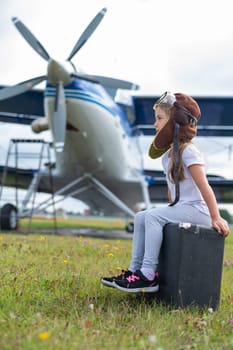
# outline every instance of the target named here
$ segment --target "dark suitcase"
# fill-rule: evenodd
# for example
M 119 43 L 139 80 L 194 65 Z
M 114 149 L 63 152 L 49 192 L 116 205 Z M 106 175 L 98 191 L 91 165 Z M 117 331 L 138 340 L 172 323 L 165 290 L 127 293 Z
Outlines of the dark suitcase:
M 182 307 L 194 305 L 203 308 L 210 308 L 215 309 L 219 306 L 222 271 L 224 248 L 224 237 L 212 228 L 184 223 L 177 224 L 171 223 L 164 226 L 164 235 L 159 260 L 159 282 L 160 288 L 158 294 L 159 300 L 177 307 Z

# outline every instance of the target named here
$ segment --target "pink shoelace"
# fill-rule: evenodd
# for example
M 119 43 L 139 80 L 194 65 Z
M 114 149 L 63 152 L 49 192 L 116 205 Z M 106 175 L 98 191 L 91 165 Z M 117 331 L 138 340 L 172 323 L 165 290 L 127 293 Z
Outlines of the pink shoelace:
M 132 275 L 126 278 L 128 282 L 133 282 L 137 280 L 140 280 L 140 277 L 136 275 L 132 274 Z
M 128 282 L 133 282 L 137 280 L 140 280 L 140 277 L 136 275 L 132 274 L 132 275 L 126 278 Z M 155 274 L 155 278 L 158 278 L 159 274 L 157 271 Z

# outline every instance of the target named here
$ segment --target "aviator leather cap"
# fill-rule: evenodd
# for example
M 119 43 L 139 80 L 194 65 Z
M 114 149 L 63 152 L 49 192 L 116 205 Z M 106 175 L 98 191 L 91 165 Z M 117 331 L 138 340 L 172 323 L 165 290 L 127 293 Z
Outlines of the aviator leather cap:
M 197 121 L 200 119 L 201 113 L 200 109 L 196 101 L 191 97 L 185 94 L 181 93 L 175 93 L 176 101 L 171 109 L 171 113 L 169 119 L 163 128 L 156 134 L 152 143 L 149 149 L 149 156 L 154 159 L 159 157 L 169 149 L 173 139 L 175 126 L 175 122 L 179 124 L 179 131 L 178 136 L 179 140 L 189 141 L 196 136 L 197 132 L 197 127 L 195 124 L 189 122 L 189 118 L 188 114 L 191 114 Z

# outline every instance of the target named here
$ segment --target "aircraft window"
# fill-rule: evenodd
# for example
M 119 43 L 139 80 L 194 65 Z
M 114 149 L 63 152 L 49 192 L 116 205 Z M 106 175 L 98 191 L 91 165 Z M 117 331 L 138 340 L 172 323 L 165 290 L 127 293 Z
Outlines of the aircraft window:
M 134 109 L 132 106 L 125 105 L 118 103 L 119 106 L 120 104 L 120 106 L 124 111 L 127 116 L 128 120 L 129 120 L 130 124 L 134 124 L 135 120 L 135 116 Z
M 153 125 L 154 123 L 154 116 L 153 107 L 155 100 L 156 102 L 156 96 L 155 98 L 148 97 L 150 98 L 144 97 L 138 97 L 134 99 L 134 100 L 136 115 L 136 125 L 143 124 L 149 124 Z
M 135 114 L 132 96 L 126 91 L 119 89 L 118 89 L 115 97 L 115 101 L 124 111 L 127 116 L 128 119 L 131 125 L 132 124 L 135 122 Z
M 220 125 L 222 126 L 233 125 L 233 98 L 217 97 L 213 97 L 209 98 L 203 97 L 194 97 L 197 101 L 200 107 L 202 112 L 200 120 L 198 124 L 201 125 L 213 125 L 217 126 Z M 134 101 L 136 113 L 136 125 L 141 124 L 153 124 L 154 120 L 153 105 L 157 97 L 137 97 Z

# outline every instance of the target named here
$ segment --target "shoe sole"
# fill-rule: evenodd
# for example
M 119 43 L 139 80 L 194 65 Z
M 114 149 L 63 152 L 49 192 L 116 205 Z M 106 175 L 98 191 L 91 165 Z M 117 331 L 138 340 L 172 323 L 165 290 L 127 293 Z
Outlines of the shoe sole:
M 102 279 L 101 282 L 103 285 L 108 287 L 115 288 L 115 283 L 114 282 L 106 281 Z
M 158 291 L 159 289 L 159 285 L 154 286 L 152 287 L 136 288 L 125 288 L 120 286 L 114 282 L 113 283 L 115 288 L 122 291 L 130 293 L 154 293 Z

